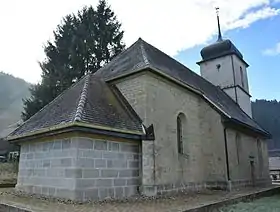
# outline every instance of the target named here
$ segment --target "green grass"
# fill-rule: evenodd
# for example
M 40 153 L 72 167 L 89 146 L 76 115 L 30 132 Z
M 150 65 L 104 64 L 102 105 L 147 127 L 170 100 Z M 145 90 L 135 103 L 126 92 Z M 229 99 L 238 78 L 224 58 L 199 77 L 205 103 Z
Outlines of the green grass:
M 238 203 L 238 204 L 226 207 L 220 209 L 220 212 L 279 212 L 280 210 L 280 197 L 279 195 L 275 195 L 277 196 L 267 197 L 262 198 L 251 202 L 246 202 Z

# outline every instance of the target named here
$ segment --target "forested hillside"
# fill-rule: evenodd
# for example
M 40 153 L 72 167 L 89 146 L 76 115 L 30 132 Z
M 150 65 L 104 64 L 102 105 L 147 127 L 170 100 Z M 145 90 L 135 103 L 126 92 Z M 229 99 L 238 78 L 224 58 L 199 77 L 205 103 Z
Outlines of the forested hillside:
M 279 102 L 275 100 L 271 101 L 265 100 L 257 100 L 254 102 L 252 102 L 252 111 L 254 119 L 265 129 L 272 134 L 273 139 L 268 143 L 269 149 L 270 150 L 275 149 L 279 149 L 280 151 L 280 102 Z
M 30 96 L 29 92 L 29 88 L 30 84 L 19 78 L 16 78 L 11 75 L 1 72 L 0 73 L 0 138 L 3 131 L 3 130 L 7 128 L 9 126 L 16 123 L 17 122 L 21 119 L 21 113 L 23 109 L 23 104 L 22 99 Z

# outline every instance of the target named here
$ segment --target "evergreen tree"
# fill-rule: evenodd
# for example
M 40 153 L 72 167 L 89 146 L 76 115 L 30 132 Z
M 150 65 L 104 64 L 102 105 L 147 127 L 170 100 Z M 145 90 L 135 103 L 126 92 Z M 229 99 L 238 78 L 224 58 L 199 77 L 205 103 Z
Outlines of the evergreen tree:
M 252 110 L 253 118 L 266 130 L 272 135 L 272 139 L 268 141 L 268 149 L 271 150 L 276 149 L 280 150 L 280 102 L 279 102 L 275 100 L 257 100 L 254 102 L 252 102 Z
M 111 60 L 124 49 L 123 34 L 120 23 L 112 10 L 105 0 L 100 0 L 95 10 L 92 6 L 85 7 L 76 14 L 71 14 L 64 17 L 62 22 L 54 32 L 54 42 L 48 41 L 44 47 L 44 51 L 46 56 L 44 61 L 39 63 L 42 70 L 42 82 L 34 86 L 30 89 L 31 97 L 23 100 L 24 108 L 22 115 L 23 120 L 27 120 L 67 88 L 87 73 L 93 73 Z

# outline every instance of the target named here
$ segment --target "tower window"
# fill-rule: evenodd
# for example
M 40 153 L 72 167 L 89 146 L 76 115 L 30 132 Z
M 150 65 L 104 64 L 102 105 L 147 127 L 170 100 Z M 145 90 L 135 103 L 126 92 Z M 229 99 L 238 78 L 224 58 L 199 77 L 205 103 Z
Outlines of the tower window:
M 241 83 L 241 84 L 244 89 L 244 79 L 243 70 L 241 66 L 240 65 L 240 69 Z
M 218 71 L 220 70 L 221 66 L 220 64 L 217 64 L 216 67 Z
M 180 154 L 184 154 L 183 141 L 183 137 L 185 121 L 185 115 L 182 113 L 180 113 L 177 117 L 177 141 L 178 153 Z

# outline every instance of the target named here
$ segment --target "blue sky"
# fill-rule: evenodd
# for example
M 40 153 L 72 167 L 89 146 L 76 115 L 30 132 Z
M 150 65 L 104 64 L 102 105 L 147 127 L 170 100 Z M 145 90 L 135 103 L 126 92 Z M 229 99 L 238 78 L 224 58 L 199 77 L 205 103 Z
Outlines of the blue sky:
M 250 65 L 248 72 L 252 99 L 258 98 L 275 99 L 280 100 L 279 88 L 278 84 L 279 74 L 278 70 L 280 54 L 280 35 L 279 31 L 280 15 L 280 0 L 164 0 L 128 0 L 107 0 L 113 9 L 125 32 L 124 41 L 128 47 L 136 41 L 139 37 L 180 61 L 199 74 L 199 68 L 195 63 L 200 60 L 200 49 L 206 45 L 216 40 L 217 25 L 215 7 L 220 6 L 221 24 L 224 36 L 231 39 L 243 54 L 245 59 Z M 44 60 L 43 46 L 48 40 L 52 40 L 53 32 L 64 16 L 70 13 L 76 13 L 84 6 L 96 6 L 98 0 L 50 0 L 46 1 L 30 0 L 11 0 L 7 1 L 0 1 L 0 24 L 1 28 L 0 39 L 0 70 L 24 79 L 29 82 L 34 83 L 41 82 L 41 72 L 38 62 Z M 9 11 L 13 7 L 13 14 Z
M 253 23 L 250 27 L 243 29 L 236 29 L 228 31 L 222 36 L 225 38 L 229 38 L 243 54 L 244 58 L 250 65 L 247 71 L 249 79 L 250 91 L 253 100 L 258 99 L 280 100 L 280 52 L 273 54 L 265 54 L 265 50 L 270 49 L 274 49 L 280 41 L 280 15 L 275 17 Z M 174 57 L 198 74 L 199 72 L 199 66 L 194 63 L 201 60 L 199 51 L 206 45 L 199 45 L 195 47 L 181 52 Z M 208 42 L 208 43 L 216 42 L 216 36 Z

